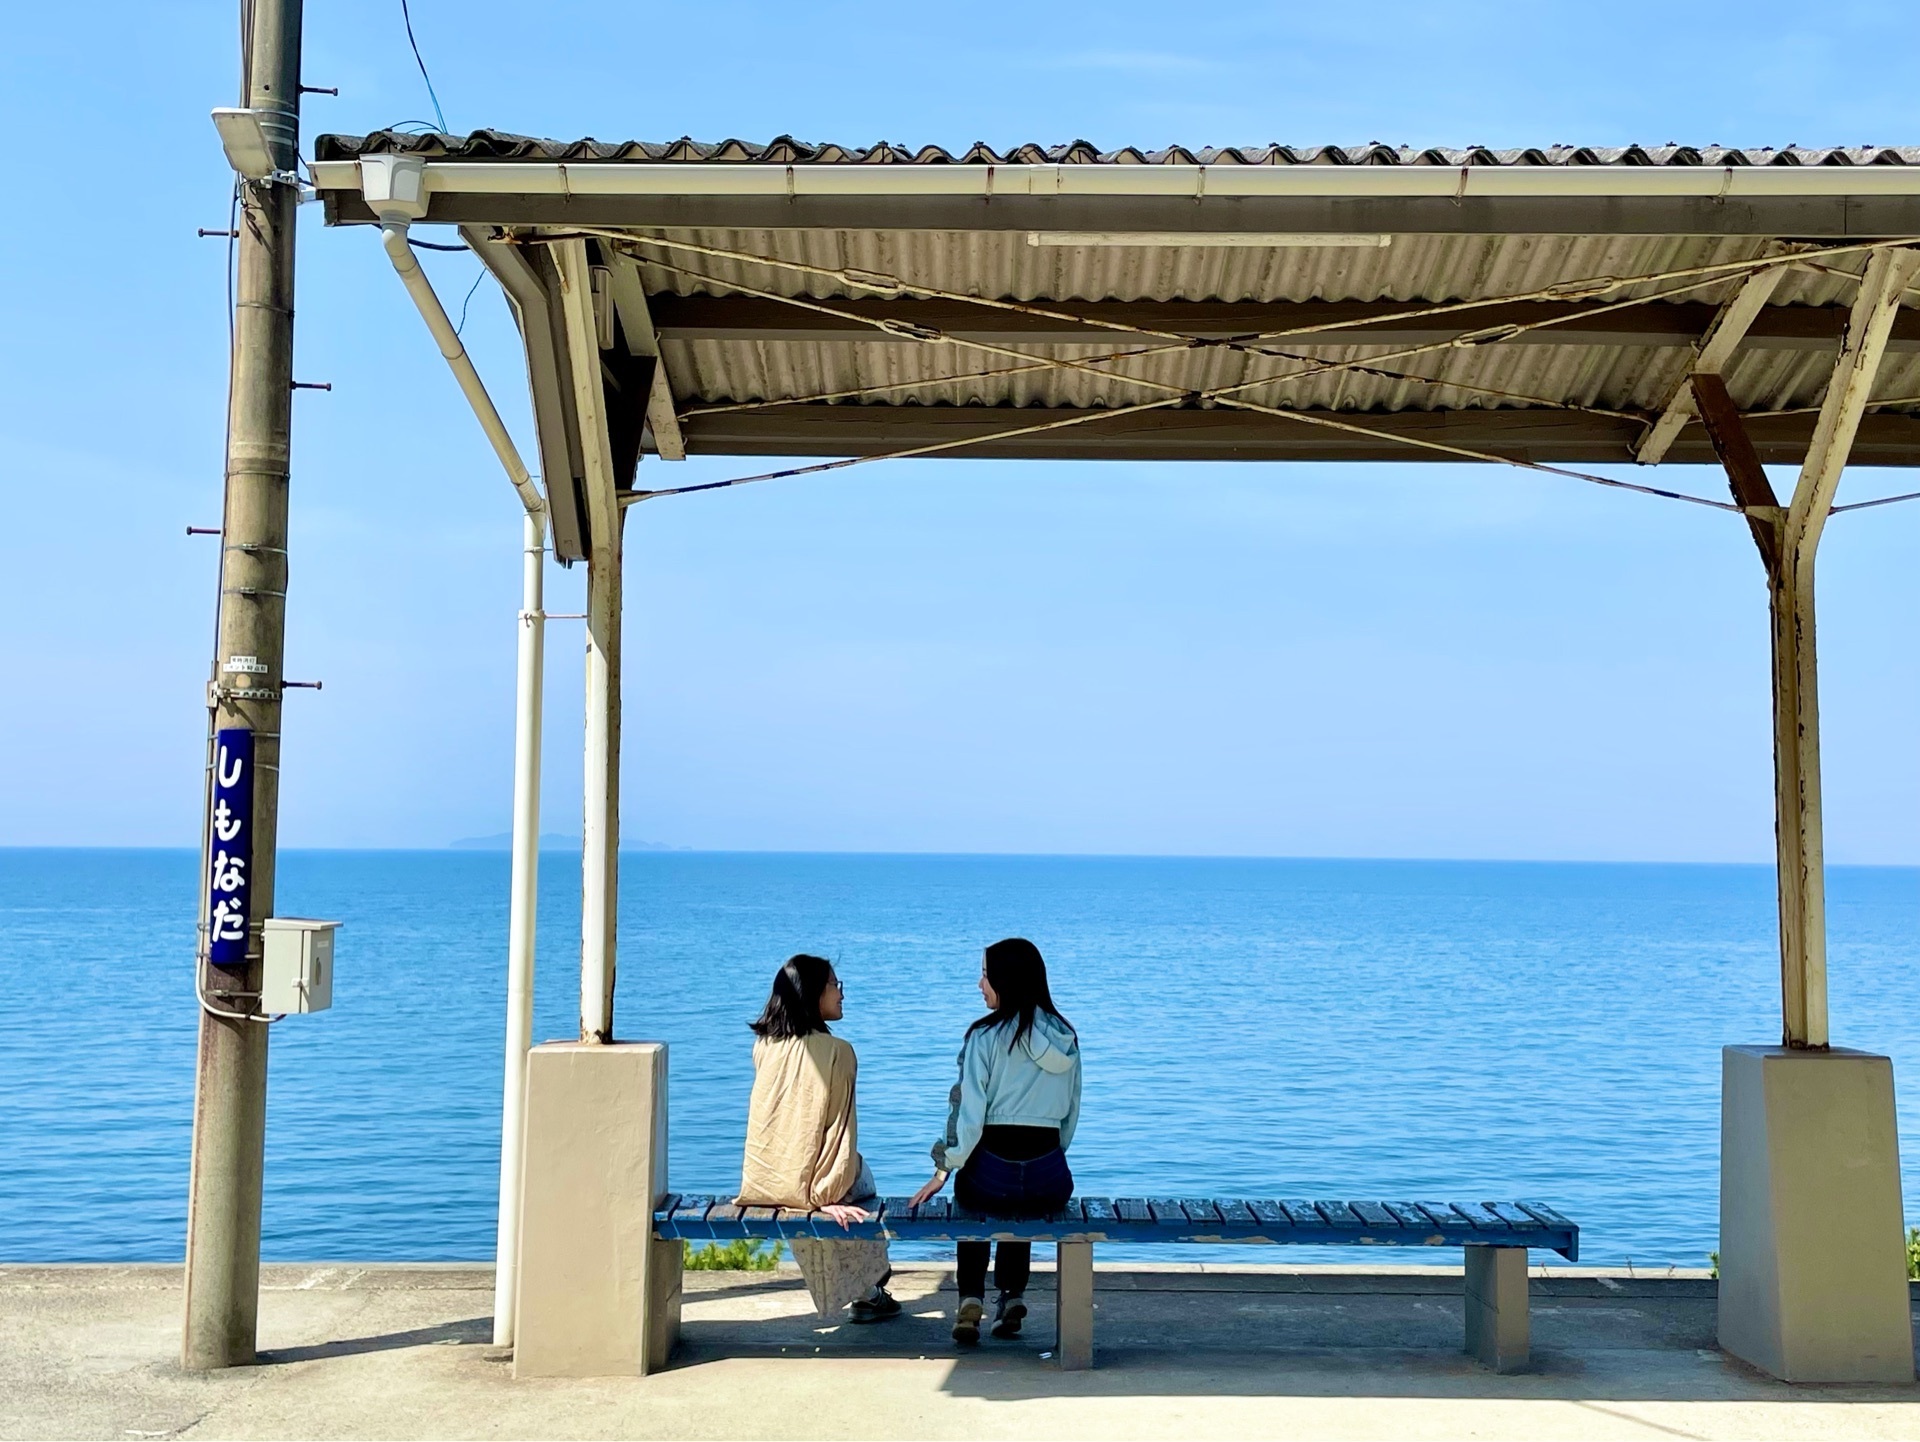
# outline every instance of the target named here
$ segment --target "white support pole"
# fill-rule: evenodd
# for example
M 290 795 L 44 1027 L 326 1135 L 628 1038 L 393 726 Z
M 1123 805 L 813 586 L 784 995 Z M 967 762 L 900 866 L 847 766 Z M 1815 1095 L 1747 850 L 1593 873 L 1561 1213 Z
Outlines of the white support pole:
M 543 514 L 530 512 L 524 517 L 523 594 L 519 619 L 508 964 L 501 1149 L 497 1219 L 494 1344 L 511 1346 L 518 1279 L 519 1230 L 525 1150 L 523 1118 L 528 1050 L 531 1046 L 536 948 L 544 666 L 543 564 L 546 540 Z
M 523 586 L 518 628 L 512 841 L 501 1154 L 497 1219 L 494 1344 L 512 1345 L 518 1276 L 519 1226 L 525 1147 L 523 1116 L 527 1054 L 531 1045 L 536 936 L 544 648 L 543 566 L 546 543 L 546 505 L 439 299 L 408 245 L 409 214 L 397 209 L 381 214 L 383 245 L 523 503 Z
M 624 516 L 616 490 L 606 421 L 599 330 L 594 314 L 592 269 L 583 240 L 555 242 L 552 249 L 561 284 L 561 300 L 579 432 L 589 535 L 582 892 L 581 1041 L 612 1042 L 617 922 L 621 708 L 622 528 Z

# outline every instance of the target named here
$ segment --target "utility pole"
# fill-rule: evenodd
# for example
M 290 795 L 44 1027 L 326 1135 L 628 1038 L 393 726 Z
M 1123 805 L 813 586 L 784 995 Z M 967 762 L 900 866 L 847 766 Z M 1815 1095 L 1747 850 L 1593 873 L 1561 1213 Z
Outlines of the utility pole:
M 276 176 L 241 182 L 225 479 L 218 635 L 209 700 L 215 734 L 252 733 L 232 750 L 210 744 L 209 765 L 239 775 L 241 750 L 250 751 L 236 806 L 215 805 L 216 785 L 208 786 L 209 834 L 222 836 L 234 823 L 220 820 L 250 803 L 250 844 L 223 868 L 243 885 L 244 913 L 228 964 L 211 964 L 218 927 L 203 928 L 197 968 L 201 999 L 186 1254 L 186 1299 L 181 1364 L 190 1371 L 250 1364 L 255 1360 L 269 1029 L 259 1011 L 262 921 L 273 913 L 285 620 L 295 238 L 298 190 L 288 177 L 297 168 L 301 0 L 241 0 L 242 108 L 257 113 Z

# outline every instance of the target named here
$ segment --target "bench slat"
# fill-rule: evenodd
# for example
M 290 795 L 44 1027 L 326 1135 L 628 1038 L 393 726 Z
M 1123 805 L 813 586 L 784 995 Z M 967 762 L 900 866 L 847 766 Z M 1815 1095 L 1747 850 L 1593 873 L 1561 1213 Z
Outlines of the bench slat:
M 706 1227 L 705 1218 L 715 1199 L 709 1196 L 676 1195 L 663 1201 L 663 1208 L 677 1236 L 685 1238 L 702 1239 L 710 1235 Z
M 1516 1204 L 1548 1229 L 1567 1233 L 1569 1239 L 1567 1245 L 1555 1248 L 1570 1262 L 1577 1262 L 1579 1258 L 1579 1227 L 1547 1204 L 1531 1201 L 1522 1201 Z
M 1327 1225 L 1340 1229 L 1360 1230 L 1363 1224 L 1360 1218 L 1355 1215 L 1345 1202 L 1334 1200 L 1316 1201 L 1313 1205 Z
M 944 1196 L 937 1196 L 915 1208 L 913 1214 L 913 1220 L 917 1222 L 945 1222 L 951 1218 L 953 1209 L 950 1199 Z
M 1189 1221 L 1200 1225 L 1217 1224 L 1221 1222 L 1220 1208 L 1212 1201 L 1205 1199 L 1182 1199 L 1180 1204 L 1184 1210 Z
M 1403 1229 L 1419 1233 L 1433 1233 L 1435 1228 L 1434 1221 L 1416 1203 L 1403 1201 L 1390 1201 L 1382 1204 L 1400 1223 Z
M 1118 1214 L 1111 1199 L 1101 1198 L 1084 1198 L 1081 1203 L 1085 1220 L 1091 1227 L 1119 1221 Z
M 1463 1202 L 1454 1204 L 1455 1209 L 1463 1213 L 1477 1230 L 1510 1235 L 1514 1229 L 1505 1219 L 1478 1203 Z
M 1148 1204 L 1154 1221 L 1163 1226 L 1185 1226 L 1188 1220 L 1182 1203 L 1176 1199 L 1159 1198 L 1150 1200 Z
M 743 1221 L 743 1209 L 731 1198 L 720 1198 L 708 1212 L 705 1219 L 705 1226 L 716 1240 L 733 1240 L 747 1237 L 749 1233 Z
M 1380 1203 L 1363 1201 L 1349 1201 L 1347 1205 L 1369 1229 L 1396 1231 L 1401 1229 L 1401 1222 Z
M 1544 1230 L 1541 1224 L 1515 1204 L 1498 1202 L 1483 1202 L 1481 1205 L 1507 1223 L 1510 1228 L 1518 1232 L 1537 1231 Z
M 1306 1200 L 1286 1199 L 1279 1203 L 1284 1209 L 1293 1225 L 1317 1228 L 1326 1225 L 1311 1201 Z
M 1520 1201 L 1517 1206 L 1548 1228 L 1577 1230 L 1575 1224 L 1544 1203 L 1529 1201 Z
M 1224 1225 L 1231 1228 L 1253 1229 L 1257 1225 L 1256 1218 L 1245 1201 L 1223 1199 L 1216 1205 Z
M 1153 1219 L 1148 1203 L 1144 1199 L 1134 1198 L 1118 1198 L 1113 1202 L 1118 1215 L 1123 1222 L 1134 1223 L 1151 1223 Z
M 1418 1203 L 1422 1210 L 1439 1226 L 1457 1231 L 1462 1230 L 1471 1230 L 1472 1225 L 1469 1220 L 1455 1211 L 1451 1204 L 1443 1202 L 1429 1202 Z
M 1291 1230 L 1294 1224 L 1281 1202 L 1269 1199 L 1251 1199 L 1246 1204 L 1249 1210 L 1260 1225 L 1272 1232 L 1280 1232 Z

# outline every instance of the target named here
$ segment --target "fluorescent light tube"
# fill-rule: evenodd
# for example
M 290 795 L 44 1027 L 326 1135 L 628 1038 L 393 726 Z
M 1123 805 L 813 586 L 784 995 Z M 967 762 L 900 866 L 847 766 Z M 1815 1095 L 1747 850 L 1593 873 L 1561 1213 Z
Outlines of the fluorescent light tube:
M 1391 244 L 1391 234 L 1331 233 L 1195 232 L 1102 232 L 1040 231 L 1027 233 L 1027 244 L 1034 247 L 1195 247 L 1276 248 L 1383 248 Z

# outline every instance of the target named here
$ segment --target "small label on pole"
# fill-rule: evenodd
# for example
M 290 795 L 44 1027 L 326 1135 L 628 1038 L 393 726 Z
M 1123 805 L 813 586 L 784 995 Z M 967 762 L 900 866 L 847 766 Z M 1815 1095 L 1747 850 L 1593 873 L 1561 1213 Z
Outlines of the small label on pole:
M 254 733 L 248 728 L 219 729 L 215 737 L 212 810 L 208 832 L 208 960 L 213 966 L 243 966 L 247 957 L 250 908 Z
M 268 674 L 269 668 L 254 655 L 237 655 L 230 655 L 223 669 L 228 673 L 257 674 Z

